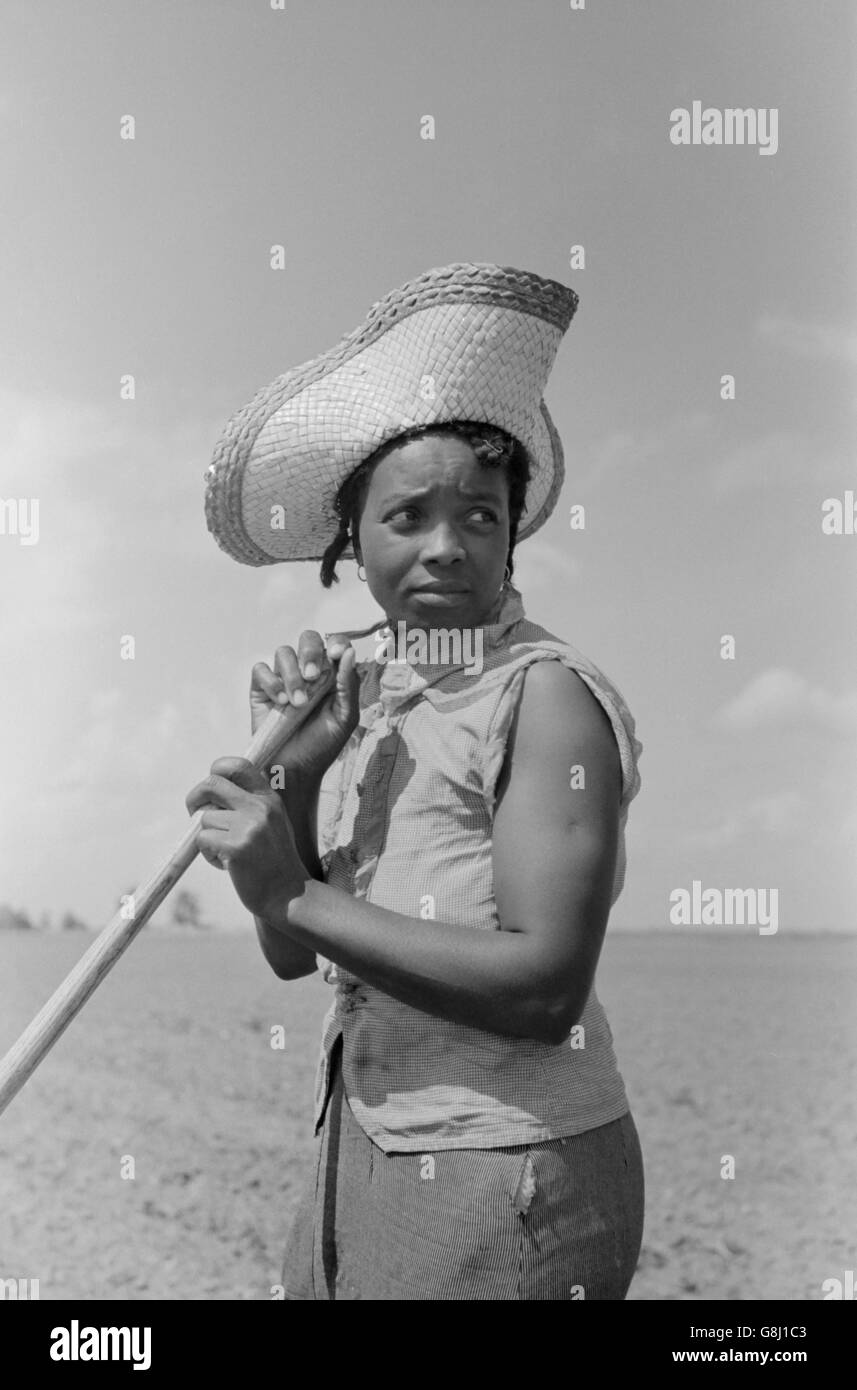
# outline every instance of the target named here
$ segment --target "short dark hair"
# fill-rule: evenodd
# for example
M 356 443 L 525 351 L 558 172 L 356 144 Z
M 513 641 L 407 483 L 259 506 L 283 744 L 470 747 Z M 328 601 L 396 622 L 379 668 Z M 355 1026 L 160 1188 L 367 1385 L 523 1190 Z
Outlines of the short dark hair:
M 432 433 L 454 433 L 466 439 L 482 465 L 488 467 L 504 467 L 508 479 L 510 527 L 507 563 L 510 578 L 514 571 L 513 554 L 530 476 L 529 460 L 525 448 L 517 439 L 498 427 L 478 422 L 455 420 L 432 425 L 411 427 L 383 444 L 350 473 L 338 490 L 334 503 L 339 519 L 339 528 L 334 539 L 323 553 L 320 576 L 322 585 L 327 589 L 340 579 L 335 572 L 336 562 L 350 541 L 357 542 L 359 530 L 359 517 L 372 469 L 393 446 Z

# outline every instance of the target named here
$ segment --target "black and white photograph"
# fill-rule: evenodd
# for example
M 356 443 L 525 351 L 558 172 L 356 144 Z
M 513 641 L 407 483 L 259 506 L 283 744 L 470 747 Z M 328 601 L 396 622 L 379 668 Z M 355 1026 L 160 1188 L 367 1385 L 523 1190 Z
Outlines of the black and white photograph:
M 3 200 L 0 299 L 0 1291 L 5 1325 L 26 1328 L 24 1304 L 57 1305 L 21 1352 L 27 1366 L 109 1361 L 164 1374 L 154 1304 L 326 1301 L 552 1301 L 688 1305 L 649 1361 L 815 1361 L 809 1313 L 773 1304 L 854 1301 L 857 1264 L 857 177 L 857 8 L 846 0 L 111 0 L 5 0 L 0 51 Z M 264 1324 L 275 1339 L 295 1327 L 285 1309 Z

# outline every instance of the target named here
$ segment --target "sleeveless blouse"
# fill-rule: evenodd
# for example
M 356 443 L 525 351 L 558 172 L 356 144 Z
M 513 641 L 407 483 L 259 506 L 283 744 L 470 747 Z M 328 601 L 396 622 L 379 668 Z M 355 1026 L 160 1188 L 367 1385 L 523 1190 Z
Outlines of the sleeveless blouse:
M 611 907 L 622 891 L 626 866 L 625 829 L 629 804 L 641 788 L 637 762 L 643 749 L 623 697 L 596 666 L 567 643 L 526 618 L 520 592 L 507 583 L 482 626 L 482 670 L 477 674 L 462 663 L 358 662 L 360 722 L 322 782 L 319 797 L 318 848 L 326 883 L 402 915 L 458 925 L 463 930 L 500 930 L 493 889 L 492 826 L 496 787 L 527 668 L 537 660 L 558 660 L 578 673 L 608 714 L 618 745 L 622 770 L 619 839 Z M 573 1135 L 621 1117 L 629 1108 L 606 1017 L 593 986 L 578 1024 L 561 1045 L 508 1036 L 449 1021 L 399 1001 L 318 955 L 317 964 L 335 993 L 323 1025 L 315 1092 L 315 1130 L 320 1130 L 330 1081 L 330 1054 L 338 1035 L 343 1035 L 342 1068 L 347 1101 L 364 1132 L 385 1152 L 504 1147 Z

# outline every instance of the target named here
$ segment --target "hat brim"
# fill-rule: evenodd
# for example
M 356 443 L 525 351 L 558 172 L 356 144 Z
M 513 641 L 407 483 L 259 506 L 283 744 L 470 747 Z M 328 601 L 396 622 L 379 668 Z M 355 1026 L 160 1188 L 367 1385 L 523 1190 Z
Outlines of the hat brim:
M 528 455 L 531 475 L 517 539 L 533 535 L 553 511 L 565 476 L 562 444 L 541 394 L 562 336 L 578 304 L 575 292 L 556 282 L 513 269 L 467 263 L 429 273 L 376 303 L 365 322 L 332 349 L 276 379 L 230 420 L 215 450 L 207 478 L 206 511 L 208 526 L 220 546 L 236 559 L 251 565 L 320 560 L 339 530 L 334 498 L 345 477 L 382 445 L 408 428 L 467 420 L 498 426 L 519 440 Z M 354 558 L 350 544 L 341 554 Z

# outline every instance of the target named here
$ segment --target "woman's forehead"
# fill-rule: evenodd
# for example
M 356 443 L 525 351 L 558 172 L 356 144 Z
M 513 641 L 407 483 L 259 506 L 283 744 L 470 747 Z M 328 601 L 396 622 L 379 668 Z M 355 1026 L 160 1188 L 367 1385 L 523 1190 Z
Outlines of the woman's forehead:
M 487 466 L 480 461 L 467 439 L 451 434 L 437 434 L 404 441 L 393 446 L 378 462 L 372 472 L 370 486 L 374 494 L 391 492 L 405 488 L 426 488 L 432 490 L 451 488 L 464 492 L 475 490 L 484 493 L 502 495 L 505 484 L 503 469 Z

